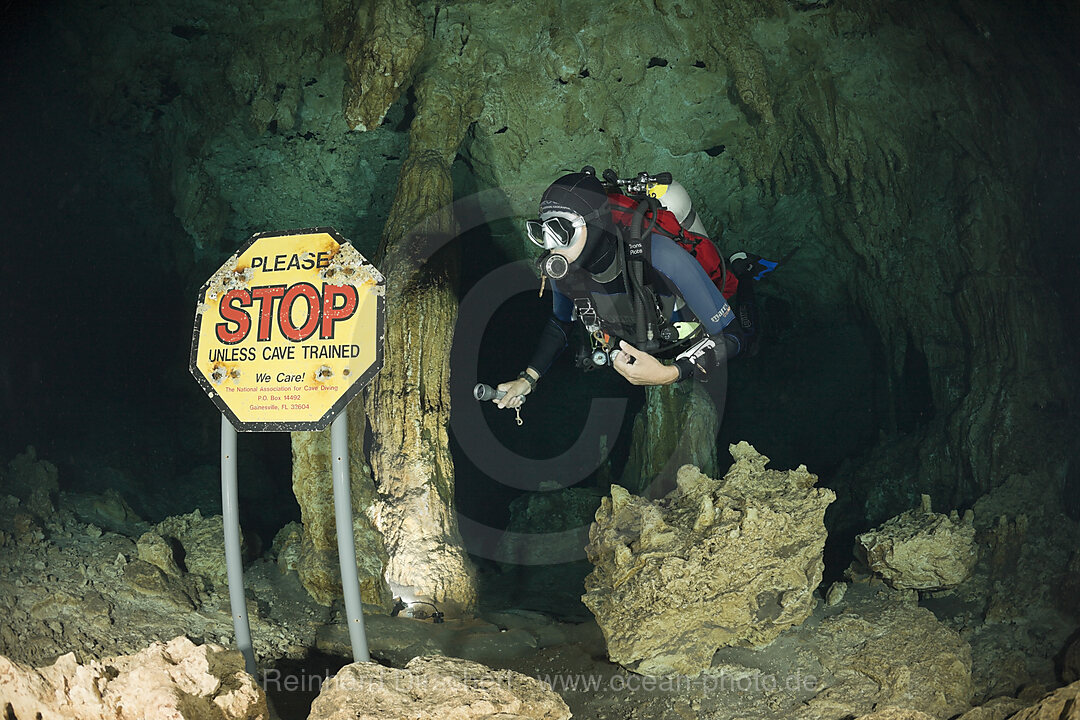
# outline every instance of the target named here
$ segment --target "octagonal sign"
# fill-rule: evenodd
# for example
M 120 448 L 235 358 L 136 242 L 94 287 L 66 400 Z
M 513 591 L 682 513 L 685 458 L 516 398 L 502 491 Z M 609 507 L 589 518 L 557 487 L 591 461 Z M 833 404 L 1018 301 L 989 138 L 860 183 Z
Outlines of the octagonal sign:
M 385 278 L 333 228 L 316 228 L 255 235 L 200 288 L 190 356 L 190 370 L 218 407 L 239 431 L 288 431 L 325 429 L 382 367 L 385 312 Z

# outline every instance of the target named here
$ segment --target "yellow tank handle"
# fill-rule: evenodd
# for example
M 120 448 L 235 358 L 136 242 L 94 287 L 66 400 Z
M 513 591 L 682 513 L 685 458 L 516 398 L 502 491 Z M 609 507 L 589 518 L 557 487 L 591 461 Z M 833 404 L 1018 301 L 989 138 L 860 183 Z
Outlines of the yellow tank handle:
M 662 198 L 666 193 L 669 187 L 670 186 L 666 184 L 650 183 L 647 188 L 647 195 L 658 200 Z

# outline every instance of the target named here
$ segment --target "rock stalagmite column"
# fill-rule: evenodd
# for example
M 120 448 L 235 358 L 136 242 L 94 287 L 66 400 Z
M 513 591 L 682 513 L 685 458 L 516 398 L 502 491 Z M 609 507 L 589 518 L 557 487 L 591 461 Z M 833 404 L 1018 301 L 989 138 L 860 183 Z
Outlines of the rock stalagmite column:
M 292 432 L 293 474 L 293 490 L 301 509 L 303 529 L 299 561 L 296 566 L 302 583 L 316 601 L 326 606 L 342 595 L 333 500 L 330 429 L 320 432 Z M 362 599 L 365 603 L 382 606 L 388 610 L 392 599 L 383 577 L 388 559 L 381 536 L 368 517 L 376 495 L 371 470 L 362 453 L 366 419 L 362 402 L 356 401 L 347 408 L 349 424 L 351 492 L 354 518 L 353 522 Z
M 350 409 L 352 490 L 359 573 L 364 602 L 388 606 L 393 595 L 432 600 L 452 610 L 469 608 L 476 602 L 475 580 L 453 516 L 453 469 L 446 429 L 449 418 L 449 352 L 457 309 L 453 278 L 456 264 L 447 253 L 426 257 L 454 233 L 453 217 L 443 210 L 454 200 L 449 168 L 466 130 L 479 112 L 475 86 L 463 84 L 469 56 L 457 56 L 445 67 L 437 46 L 420 60 L 427 43 L 422 17 L 410 0 L 380 0 L 370 4 L 325 0 L 324 8 L 331 45 L 345 54 L 348 71 L 342 109 L 350 128 L 361 131 L 376 127 L 415 75 L 421 75 L 417 89 L 417 115 L 410 130 L 410 147 L 376 262 L 388 280 L 388 312 L 384 367 L 367 392 L 367 409 L 355 402 Z M 301 507 L 304 529 L 298 568 L 302 582 L 315 599 L 326 605 L 341 594 L 332 499 L 329 432 L 293 434 L 293 486 Z M 370 462 L 365 458 L 364 441 L 369 419 L 373 441 Z
M 407 85 L 415 64 L 427 44 L 423 18 L 411 0 L 379 0 L 372 2 L 341 0 L 324 0 L 323 7 L 328 35 L 333 49 L 345 53 L 347 75 L 343 95 L 343 113 L 350 129 L 362 131 L 373 129 L 381 123 L 390 107 Z
M 620 485 L 649 498 L 661 497 L 675 487 L 676 473 L 681 466 L 688 464 L 696 466 L 704 473 L 711 476 L 717 474 L 716 438 L 720 422 L 713 404 L 706 392 L 696 383 L 685 382 L 678 385 L 647 388 L 645 405 L 635 419 L 630 457 L 623 472 Z
M 373 438 L 370 459 L 379 495 L 372 512 L 376 527 L 382 532 L 390 558 L 386 576 L 396 594 L 430 598 L 449 611 L 470 609 L 476 602 L 475 573 L 464 549 L 453 512 L 454 470 L 448 445 L 450 349 L 457 315 L 456 258 L 446 243 L 455 233 L 455 221 L 449 208 L 454 198 L 450 167 L 467 130 L 481 110 L 481 80 L 468 53 L 445 62 L 440 59 L 420 71 L 416 88 L 416 116 L 410 128 L 410 151 L 402 167 L 395 196 L 376 262 L 387 278 L 388 313 L 384 368 L 369 389 L 367 404 Z

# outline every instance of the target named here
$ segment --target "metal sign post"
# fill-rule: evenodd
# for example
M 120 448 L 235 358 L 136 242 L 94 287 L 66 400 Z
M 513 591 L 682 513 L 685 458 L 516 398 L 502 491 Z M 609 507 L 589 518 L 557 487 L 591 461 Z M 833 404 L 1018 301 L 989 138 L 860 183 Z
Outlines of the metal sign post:
M 236 430 L 223 414 L 221 420 L 221 476 L 223 521 L 227 574 L 230 596 L 230 604 L 236 645 L 244 656 L 246 672 L 254 676 L 256 668 L 247 613 L 244 587 L 239 518 L 236 449 Z
M 346 406 L 382 367 L 385 311 L 385 278 L 331 227 L 284 232 L 256 234 L 209 279 L 199 293 L 189 369 L 222 412 L 221 451 L 222 500 L 227 574 L 236 644 L 244 656 L 246 670 L 253 675 L 256 669 L 244 589 L 237 486 L 236 431 L 319 431 L 331 426 L 335 515 L 344 598 L 354 661 L 369 661 L 356 562 L 350 483 Z
M 363 619 L 361 599 L 357 571 L 351 495 L 351 486 L 348 447 L 348 422 L 346 413 L 341 413 L 331 424 L 331 445 L 335 515 L 338 550 L 347 620 L 354 661 L 370 661 Z

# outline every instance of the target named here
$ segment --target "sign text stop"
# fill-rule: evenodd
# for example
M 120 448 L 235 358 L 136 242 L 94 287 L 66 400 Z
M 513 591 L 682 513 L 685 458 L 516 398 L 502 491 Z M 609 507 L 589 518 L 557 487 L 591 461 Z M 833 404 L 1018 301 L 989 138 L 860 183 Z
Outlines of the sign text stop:
M 315 229 L 256 234 L 205 283 L 200 292 L 192 343 L 190 369 L 205 390 L 238 430 L 253 431 L 323 430 L 382 366 L 385 307 L 383 276 L 332 228 Z

